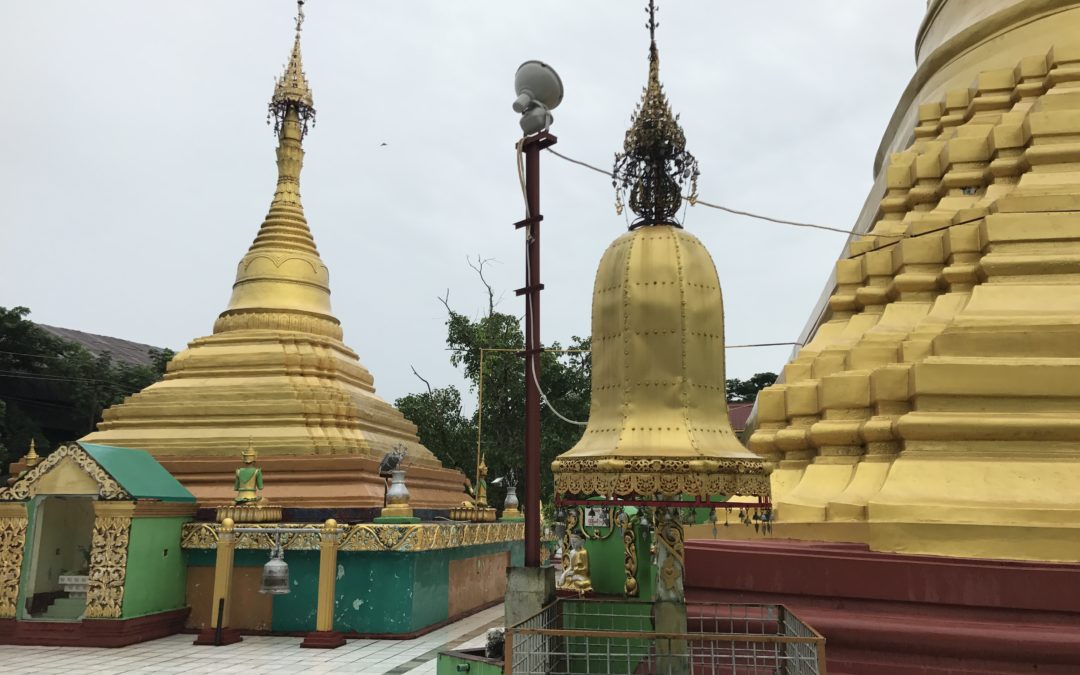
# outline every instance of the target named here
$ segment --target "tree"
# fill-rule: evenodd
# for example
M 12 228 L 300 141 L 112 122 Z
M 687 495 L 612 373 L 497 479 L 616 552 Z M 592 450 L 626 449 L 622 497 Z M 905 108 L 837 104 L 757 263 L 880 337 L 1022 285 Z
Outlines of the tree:
M 0 474 L 6 470 L 9 462 L 25 452 L 32 438 L 36 441 L 40 454 L 45 455 L 51 446 L 71 440 L 92 431 L 101 418 L 102 410 L 160 379 L 174 353 L 170 350 L 150 350 L 152 365 L 137 365 L 113 362 L 108 354 L 95 355 L 80 346 L 49 333 L 28 319 L 31 311 L 26 307 L 0 308 Z
M 742 380 L 735 378 L 726 380 L 726 388 L 728 401 L 741 403 L 754 402 L 759 391 L 775 383 L 778 375 L 770 372 L 756 373 L 749 380 Z
M 478 411 L 466 419 L 460 412 L 460 393 L 453 386 L 404 397 L 394 402 L 405 415 L 418 426 L 420 439 L 444 464 L 462 470 L 471 480 L 475 478 L 477 421 L 481 429 L 481 446 L 489 471 L 489 480 L 513 470 L 520 478 L 524 473 L 524 406 L 525 376 L 523 361 L 517 352 L 524 348 L 523 331 L 518 317 L 495 311 L 494 292 L 483 276 L 483 265 L 488 261 L 479 259 L 474 267 L 488 291 L 488 313 L 474 320 L 451 308 L 448 295 L 440 299 L 447 311 L 447 344 L 451 351 L 451 363 L 461 369 L 479 398 Z M 559 413 L 570 419 L 583 422 L 588 419 L 591 375 L 590 340 L 574 336 L 568 348 L 584 352 L 562 353 L 560 342 L 551 343 L 542 355 L 540 378 L 544 394 Z M 541 491 L 544 501 L 549 501 L 553 493 L 553 480 L 549 464 L 557 455 L 571 448 L 581 437 L 584 427 L 564 422 L 545 405 L 541 411 Z M 500 485 L 489 489 L 489 503 L 500 506 L 506 492 Z M 522 504 L 534 503 L 538 496 L 525 494 L 523 484 L 518 487 Z M 481 348 L 484 348 L 482 397 L 480 376 Z M 466 430 L 472 441 L 467 452 L 463 440 Z
M 410 421 L 417 425 L 419 438 L 425 446 L 437 452 L 437 456 L 446 467 L 460 470 L 468 476 L 472 475 L 475 468 L 476 430 L 473 420 L 462 414 L 461 394 L 453 385 L 416 394 L 410 394 L 396 400 L 395 405 Z

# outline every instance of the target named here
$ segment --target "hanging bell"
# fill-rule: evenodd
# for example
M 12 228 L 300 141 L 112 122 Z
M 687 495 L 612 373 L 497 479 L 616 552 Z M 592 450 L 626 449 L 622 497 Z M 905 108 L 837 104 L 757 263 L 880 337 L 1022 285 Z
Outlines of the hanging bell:
M 283 560 L 283 550 L 279 543 L 272 550 L 270 560 L 264 565 L 261 584 L 259 592 L 264 594 L 275 595 L 282 595 L 290 593 L 289 580 L 289 571 L 287 563 Z

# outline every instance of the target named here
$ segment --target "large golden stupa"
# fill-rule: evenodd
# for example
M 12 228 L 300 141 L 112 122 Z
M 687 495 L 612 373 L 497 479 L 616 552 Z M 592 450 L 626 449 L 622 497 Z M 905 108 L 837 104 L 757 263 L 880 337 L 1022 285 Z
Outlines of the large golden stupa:
M 272 203 L 253 243 L 240 262 L 228 307 L 216 320 L 212 335 L 195 339 L 170 362 L 164 379 L 107 410 L 97 430 L 80 440 L 91 443 L 142 449 L 152 454 L 203 501 L 223 501 L 232 497 L 232 474 L 245 447 L 254 446 L 268 475 L 266 494 L 281 503 L 335 506 L 382 506 L 383 484 L 374 471 L 375 463 L 392 448 L 406 448 L 414 506 L 448 506 L 461 501 L 462 474 L 444 470 L 430 451 L 418 442 L 415 426 L 375 393 L 373 378 L 342 340 L 342 329 L 331 308 L 328 268 L 320 257 L 300 203 L 299 180 L 304 154 L 301 142 L 315 116 L 311 90 L 302 69 L 299 25 L 286 71 L 277 82 L 269 110 L 279 141 L 277 152 L 278 180 Z
M 811 338 L 784 368 L 782 383 L 761 392 L 750 448 L 771 461 L 777 537 L 863 542 L 880 551 L 1071 562 L 1080 558 L 1080 115 L 1080 2 L 1063 0 L 931 0 L 917 43 L 918 68 L 895 113 L 878 153 L 877 180 L 858 230 L 835 269 L 835 284 L 812 324 Z

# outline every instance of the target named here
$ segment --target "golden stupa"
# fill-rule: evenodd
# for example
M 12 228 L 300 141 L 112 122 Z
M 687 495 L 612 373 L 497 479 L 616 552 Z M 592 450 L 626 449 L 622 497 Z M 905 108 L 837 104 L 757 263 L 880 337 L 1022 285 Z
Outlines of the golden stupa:
M 660 82 L 653 6 L 650 2 L 650 41 L 648 81 L 615 167 L 616 184 L 629 192 L 629 206 L 639 217 L 628 232 L 617 238 L 603 254 L 595 279 L 592 303 L 592 363 L 591 406 L 587 427 L 581 440 L 552 463 L 557 494 L 671 499 L 678 496 L 744 495 L 768 498 L 769 483 L 762 460 L 742 446 L 731 429 L 726 402 L 723 309 L 717 270 L 706 248 L 674 219 L 683 203 L 682 189 L 689 182 L 692 197 L 696 190 L 697 162 L 686 149 L 685 136 L 670 108 Z
M 331 308 L 328 269 L 320 257 L 300 203 L 299 178 L 304 156 L 302 140 L 315 116 L 311 91 L 302 66 L 300 36 L 303 15 L 300 11 L 290 59 L 275 88 L 269 111 L 279 142 L 277 150 L 278 181 L 272 202 L 253 244 L 240 262 L 228 307 L 216 320 L 212 335 L 195 339 L 169 363 L 165 378 L 106 411 L 97 430 L 80 440 L 86 442 L 142 449 L 154 455 L 202 500 L 226 502 L 231 498 L 232 473 L 250 439 L 268 473 L 266 495 L 280 504 L 314 503 L 343 506 L 382 506 L 383 484 L 374 467 L 384 454 L 397 447 L 407 450 L 413 506 L 448 506 L 461 501 L 462 474 L 444 470 L 431 452 L 418 442 L 415 426 L 375 393 L 373 378 L 342 340 L 342 329 Z
M 880 551 L 1072 562 L 1080 557 L 1080 169 L 1080 2 L 1059 0 L 931 0 L 917 42 L 918 69 L 894 114 L 878 155 L 877 180 L 855 237 L 836 266 L 835 284 L 807 343 L 784 368 L 782 382 L 760 393 L 750 448 L 771 460 L 777 537 L 863 542 Z

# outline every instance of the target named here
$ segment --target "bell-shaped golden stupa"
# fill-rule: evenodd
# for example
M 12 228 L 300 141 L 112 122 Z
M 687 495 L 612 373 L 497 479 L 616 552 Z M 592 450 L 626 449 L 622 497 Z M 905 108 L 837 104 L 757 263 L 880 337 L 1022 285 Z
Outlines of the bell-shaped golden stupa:
M 328 505 L 381 506 L 383 489 L 374 464 L 394 447 L 407 449 L 413 504 L 422 507 L 459 503 L 463 475 L 442 469 L 435 457 L 418 440 L 415 426 L 375 393 L 373 378 L 342 340 L 342 329 L 331 308 L 328 268 L 320 258 L 300 201 L 299 178 L 304 156 L 302 140 L 316 116 L 311 91 L 302 66 L 300 41 L 301 13 L 289 62 L 275 88 L 268 112 L 279 141 L 277 152 L 278 180 L 272 203 L 252 245 L 240 262 L 228 307 L 217 319 L 211 336 L 196 339 L 170 362 L 165 378 L 106 411 L 98 430 L 81 439 L 86 442 L 143 449 L 154 455 L 201 499 L 224 502 L 231 498 L 232 473 L 250 437 L 267 475 L 266 496 L 285 505 L 310 502 Z
M 744 495 L 768 498 L 769 482 L 763 461 L 741 445 L 730 427 L 726 402 L 723 309 L 717 270 L 706 248 L 674 220 L 683 200 L 683 188 L 689 183 L 693 200 L 698 172 L 695 158 L 685 148 L 685 138 L 667 101 L 659 79 L 659 57 L 654 37 L 650 45 L 648 82 L 615 167 L 616 185 L 628 192 L 630 208 L 639 216 L 634 225 L 606 249 L 596 274 L 592 308 L 592 376 L 590 417 L 582 440 L 552 463 L 558 494 L 654 497 L 662 495 Z

